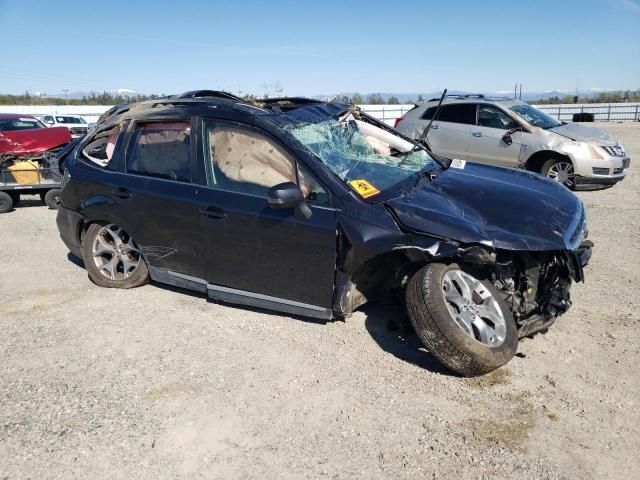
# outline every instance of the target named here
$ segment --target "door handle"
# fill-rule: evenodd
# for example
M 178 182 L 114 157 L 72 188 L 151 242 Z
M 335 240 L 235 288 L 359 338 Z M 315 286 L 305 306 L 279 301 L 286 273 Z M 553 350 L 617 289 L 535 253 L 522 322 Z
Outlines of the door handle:
M 431 129 L 438 129 L 438 125 L 436 124 L 432 124 Z
M 132 192 L 126 188 L 122 187 L 117 187 L 112 190 L 112 194 L 117 197 L 123 199 L 130 199 L 132 196 Z
M 208 207 L 203 207 L 199 209 L 199 214 L 206 217 L 214 219 L 224 219 L 227 215 L 225 211 L 217 207 L 213 206 L 206 206 Z
M 482 137 L 482 132 L 474 132 L 471 134 L 475 137 Z

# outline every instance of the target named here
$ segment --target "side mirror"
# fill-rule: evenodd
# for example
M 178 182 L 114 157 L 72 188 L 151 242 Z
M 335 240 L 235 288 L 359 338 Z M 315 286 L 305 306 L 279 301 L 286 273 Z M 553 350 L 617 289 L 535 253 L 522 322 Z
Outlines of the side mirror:
M 512 134 L 518 131 L 522 131 L 522 127 L 520 125 L 516 125 L 506 131 L 502 138 L 502 141 L 507 145 L 512 145 L 513 141 L 511 137 Z
M 297 219 L 302 220 L 307 220 L 312 216 L 312 211 L 305 202 L 304 194 L 296 184 L 291 182 L 286 182 L 274 186 L 269 189 L 267 195 L 268 199 L 268 203 L 271 208 L 282 209 L 290 208 L 295 210 L 294 214 Z
M 294 182 L 286 182 L 274 186 L 269 189 L 267 195 L 269 207 L 276 209 L 283 209 L 296 208 L 304 204 L 305 201 L 303 193 L 299 187 Z

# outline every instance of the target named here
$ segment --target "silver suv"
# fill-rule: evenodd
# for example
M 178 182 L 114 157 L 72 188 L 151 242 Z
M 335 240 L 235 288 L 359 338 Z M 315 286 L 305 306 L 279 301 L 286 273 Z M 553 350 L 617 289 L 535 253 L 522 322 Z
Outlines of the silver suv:
M 528 104 L 517 100 L 489 98 L 482 95 L 447 96 L 425 139 L 433 152 L 444 157 L 466 160 L 481 163 L 520 168 L 541 173 L 573 189 L 593 189 L 611 186 L 624 178 L 630 161 L 623 147 L 615 137 L 599 129 L 575 123 L 560 122 Z M 396 122 L 396 128 L 407 136 L 418 139 L 437 110 L 438 98 L 418 104 Z

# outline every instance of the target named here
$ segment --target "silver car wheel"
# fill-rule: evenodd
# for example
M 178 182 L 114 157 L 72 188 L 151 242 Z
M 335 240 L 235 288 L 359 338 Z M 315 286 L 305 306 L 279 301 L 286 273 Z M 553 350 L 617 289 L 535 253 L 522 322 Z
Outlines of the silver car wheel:
M 506 321 L 499 305 L 491 292 L 479 280 L 459 269 L 448 270 L 443 276 L 442 285 L 442 292 L 452 318 L 461 329 L 475 340 L 489 347 L 496 347 L 501 345 L 506 337 Z
M 570 188 L 574 186 L 574 170 L 573 166 L 570 162 L 562 161 L 558 161 L 551 166 L 548 171 L 547 174 L 548 177 Z
M 140 250 L 133 240 L 130 235 L 117 225 L 110 224 L 101 228 L 94 238 L 92 246 L 92 254 L 94 263 L 100 273 L 109 280 L 123 280 L 128 278 L 135 272 L 139 265 L 141 260 L 141 254 Z

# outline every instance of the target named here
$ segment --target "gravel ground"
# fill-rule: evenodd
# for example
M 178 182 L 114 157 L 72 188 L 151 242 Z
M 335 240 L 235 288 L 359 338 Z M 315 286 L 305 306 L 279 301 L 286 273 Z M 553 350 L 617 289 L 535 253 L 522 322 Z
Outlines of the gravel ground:
M 545 334 L 521 342 L 518 356 L 504 368 L 478 379 L 450 377 L 423 348 L 399 313 L 386 307 L 368 308 L 344 322 L 315 322 L 212 303 L 201 297 L 155 285 L 127 291 L 100 289 L 87 280 L 85 269 L 69 258 L 55 227 L 55 214 L 33 200 L 0 219 L 0 479 L 91 478 L 254 478 L 258 479 L 341 478 L 640 478 L 640 429 L 638 280 L 640 235 L 640 177 L 634 164 L 640 161 L 640 124 L 603 124 L 621 139 L 632 156 L 632 169 L 625 181 L 609 190 L 579 194 L 589 209 L 590 238 L 597 244 L 585 283 L 574 287 L 574 307 Z

